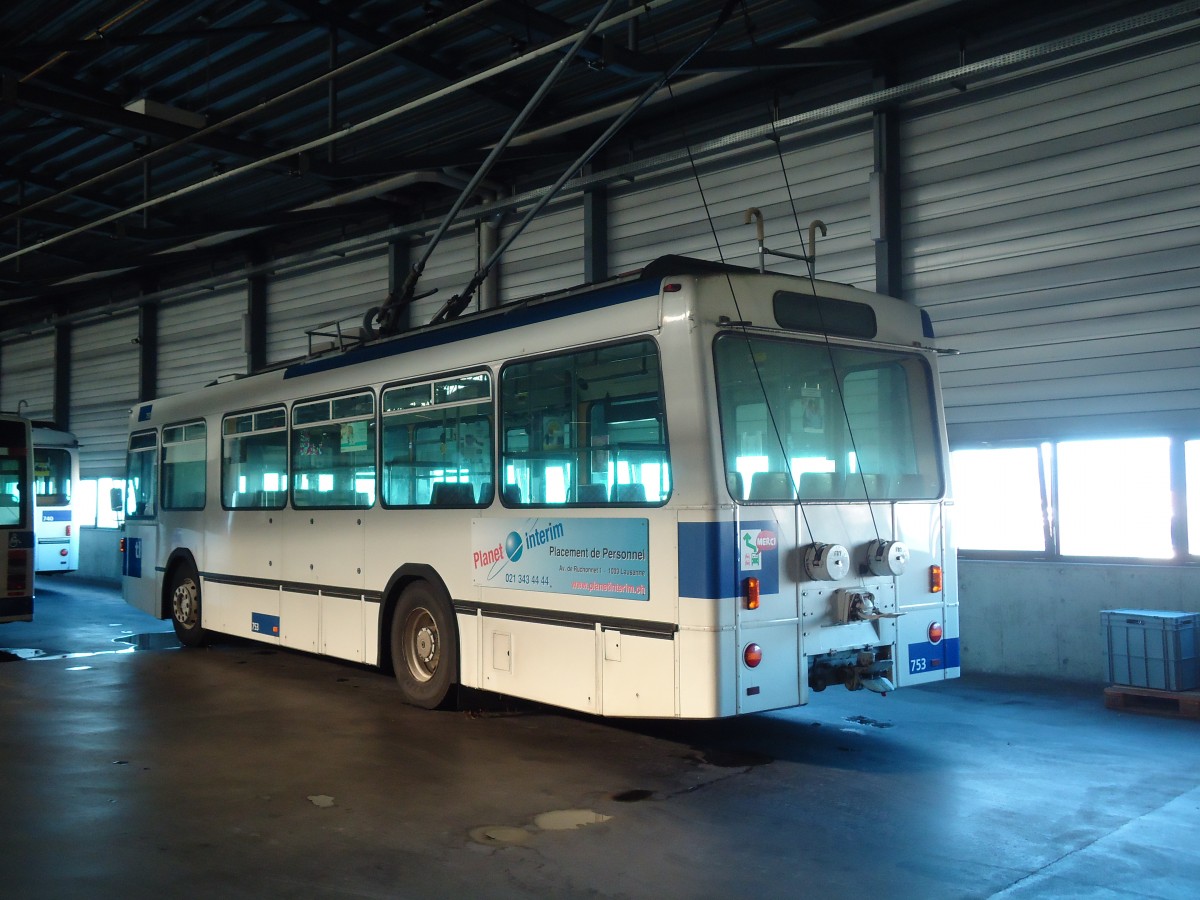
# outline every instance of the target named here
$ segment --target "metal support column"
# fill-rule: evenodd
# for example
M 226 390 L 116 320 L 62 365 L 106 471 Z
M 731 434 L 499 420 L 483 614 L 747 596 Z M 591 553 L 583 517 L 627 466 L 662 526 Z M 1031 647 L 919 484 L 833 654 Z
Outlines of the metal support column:
M 406 240 L 392 240 L 387 244 L 388 260 L 388 290 L 389 300 L 397 295 L 403 288 L 404 282 L 412 265 L 411 258 L 411 244 Z M 411 302 L 398 309 L 396 327 L 397 332 L 408 330 L 411 324 Z
M 584 279 L 586 283 L 597 283 L 609 278 L 608 268 L 609 207 L 607 185 L 598 184 L 586 189 L 583 194 L 584 264 Z M 591 174 L 595 165 L 603 166 L 603 161 L 595 161 L 584 168 L 584 175 Z
M 138 402 L 143 402 L 153 399 L 157 396 L 158 364 L 158 328 L 159 310 L 157 304 L 146 304 L 139 308 L 138 342 L 139 346 L 139 373 Z
M 875 244 L 876 292 L 899 298 L 902 294 L 900 169 L 899 110 L 894 107 L 886 107 L 875 112 L 873 118 L 874 167 L 871 177 L 871 210 L 872 234 Z M 875 80 L 877 88 L 882 89 L 887 86 L 888 79 L 880 77 Z

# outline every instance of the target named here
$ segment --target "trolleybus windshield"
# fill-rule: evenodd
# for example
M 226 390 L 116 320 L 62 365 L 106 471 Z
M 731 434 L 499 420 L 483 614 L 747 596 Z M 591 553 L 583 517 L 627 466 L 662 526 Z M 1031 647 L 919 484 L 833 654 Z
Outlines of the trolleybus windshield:
M 735 499 L 752 502 L 783 502 L 833 500 L 926 500 L 940 498 L 943 488 L 934 409 L 934 397 L 928 364 L 919 355 L 886 349 L 854 347 L 727 333 L 716 340 L 716 376 L 727 482 Z

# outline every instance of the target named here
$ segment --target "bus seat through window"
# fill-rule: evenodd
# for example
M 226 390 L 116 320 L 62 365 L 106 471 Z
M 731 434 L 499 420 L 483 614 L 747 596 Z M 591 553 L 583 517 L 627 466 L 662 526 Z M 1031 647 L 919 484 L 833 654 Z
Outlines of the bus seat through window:
M 749 500 L 791 500 L 795 498 L 795 487 L 789 474 L 785 472 L 766 472 L 756 472 L 752 475 Z
M 579 484 L 576 493 L 576 500 L 580 503 L 604 503 L 608 500 L 606 485 L 598 483 Z
M 612 501 L 615 503 L 642 503 L 646 502 L 646 494 L 644 485 L 640 483 L 631 483 L 629 484 L 617 484 L 613 486 L 612 493 Z
M 473 506 L 475 503 L 473 487 L 468 483 L 437 482 L 433 485 L 432 498 L 432 506 Z

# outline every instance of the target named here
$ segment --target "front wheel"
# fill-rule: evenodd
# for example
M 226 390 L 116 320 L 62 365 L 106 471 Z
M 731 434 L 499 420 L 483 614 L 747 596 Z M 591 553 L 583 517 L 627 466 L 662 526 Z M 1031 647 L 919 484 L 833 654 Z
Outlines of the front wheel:
M 202 645 L 207 640 L 207 634 L 201 626 L 201 600 L 199 578 L 192 565 L 183 565 L 176 569 L 172 579 L 171 592 L 171 617 L 176 635 L 183 645 L 193 647 Z
M 391 620 L 391 657 L 396 678 L 406 703 L 432 710 L 447 705 L 451 691 L 457 679 L 457 640 L 452 611 L 449 604 L 427 583 L 418 582 L 407 587 L 401 595 Z

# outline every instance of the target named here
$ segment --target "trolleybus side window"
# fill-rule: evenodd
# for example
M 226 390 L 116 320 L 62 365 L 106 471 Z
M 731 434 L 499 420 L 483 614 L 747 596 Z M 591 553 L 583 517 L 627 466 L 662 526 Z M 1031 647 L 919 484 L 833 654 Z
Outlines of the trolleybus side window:
M 490 374 L 485 372 L 460 375 L 388 388 L 382 393 L 382 415 L 383 503 L 388 506 L 430 506 L 472 507 L 490 504 L 493 493 L 493 406 Z
M 197 510 L 204 508 L 206 491 L 206 425 L 203 420 L 163 428 L 161 453 L 162 489 L 162 505 L 164 509 Z
M 369 508 L 374 504 L 376 487 L 376 435 L 374 395 L 368 391 L 295 404 L 292 413 L 291 472 L 293 505 L 297 508 Z
M 823 345 L 739 335 L 721 335 L 715 345 L 718 395 L 727 482 L 735 500 L 754 502 L 793 502 L 797 500 L 936 499 L 943 491 L 933 407 L 933 391 L 927 363 L 918 355 L 896 351 Z
M 501 373 L 502 469 L 506 505 L 535 505 L 662 504 L 670 495 L 671 479 L 658 350 L 653 341 L 642 340 L 508 364 Z
M 157 483 L 156 479 L 157 445 L 157 434 L 153 431 L 135 432 L 130 436 L 126 478 L 126 517 L 132 519 L 153 518 L 156 514 Z
M 283 407 L 246 412 L 224 417 L 222 428 L 222 505 L 229 509 L 281 509 L 285 505 L 287 493 L 287 417 Z

